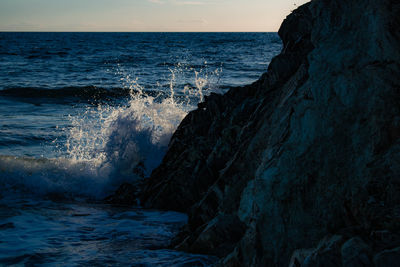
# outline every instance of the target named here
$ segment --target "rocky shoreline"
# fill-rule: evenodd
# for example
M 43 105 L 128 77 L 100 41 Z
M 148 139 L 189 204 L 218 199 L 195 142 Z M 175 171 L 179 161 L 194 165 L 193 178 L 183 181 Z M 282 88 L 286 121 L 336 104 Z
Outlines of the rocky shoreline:
M 224 95 L 212 94 L 183 120 L 170 141 L 169 148 L 161 164 L 138 190 L 133 186 L 115 195 L 113 200 L 126 197 L 131 200 L 134 191 L 145 207 L 181 211 L 189 214 L 189 223 L 172 243 L 175 248 L 198 253 L 212 254 L 221 258 L 219 265 L 228 266 L 342 266 L 400 266 L 400 23 L 400 2 L 393 0 L 335 0 L 315 0 L 300 7 L 286 18 L 278 32 L 284 44 L 282 52 L 272 60 L 266 73 L 256 82 L 248 86 L 233 88 Z

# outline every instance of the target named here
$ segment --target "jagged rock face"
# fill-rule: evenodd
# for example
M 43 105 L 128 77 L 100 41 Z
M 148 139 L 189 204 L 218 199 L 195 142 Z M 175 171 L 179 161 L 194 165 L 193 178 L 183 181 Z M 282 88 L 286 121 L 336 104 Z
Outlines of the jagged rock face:
M 396 238 L 400 229 L 400 2 L 393 0 L 365 0 L 343 1 L 316 0 L 295 10 L 283 23 L 279 32 L 284 44 L 283 52 L 273 59 L 266 73 L 255 83 L 249 86 L 232 89 L 223 96 L 213 94 L 185 118 L 172 138 L 168 151 L 161 165 L 153 173 L 146 185 L 142 199 L 146 206 L 184 211 L 190 214 L 188 228 L 178 247 L 191 251 L 210 248 L 207 252 L 222 256 L 222 265 L 259 266 L 284 266 L 289 264 L 291 254 L 296 250 L 316 247 L 320 239 L 330 233 L 352 229 L 333 252 L 342 257 L 333 263 L 345 266 L 355 262 L 373 264 L 396 258 L 395 240 L 382 244 L 372 233 L 386 231 Z M 228 217 L 242 225 L 233 233 L 242 235 L 234 239 L 213 233 L 221 225 L 234 228 L 224 221 Z M 324 262 L 316 248 L 312 259 Z M 229 256 L 226 248 L 233 248 Z

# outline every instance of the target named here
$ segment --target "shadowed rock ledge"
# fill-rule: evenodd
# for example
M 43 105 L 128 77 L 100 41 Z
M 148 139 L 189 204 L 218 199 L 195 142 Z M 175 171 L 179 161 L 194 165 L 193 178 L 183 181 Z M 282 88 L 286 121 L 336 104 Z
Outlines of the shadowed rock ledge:
M 194 252 L 214 254 L 222 258 L 219 264 L 227 266 L 382 266 L 399 263 L 400 251 L 400 98 L 400 3 L 396 0 L 316 0 L 297 9 L 285 19 L 279 31 L 283 44 L 283 52 L 272 60 L 266 73 L 254 84 L 232 89 L 224 95 L 212 94 L 183 120 L 171 140 L 168 151 L 161 164 L 145 183 L 141 198 L 146 207 L 181 211 L 189 213 L 189 223 L 173 243 L 176 248 Z

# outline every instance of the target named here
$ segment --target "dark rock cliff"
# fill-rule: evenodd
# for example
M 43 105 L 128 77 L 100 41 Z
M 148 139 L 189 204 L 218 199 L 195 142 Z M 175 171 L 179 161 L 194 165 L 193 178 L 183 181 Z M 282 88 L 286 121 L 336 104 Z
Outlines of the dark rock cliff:
M 279 31 L 284 46 L 281 54 L 273 59 L 266 73 L 252 85 L 232 89 L 224 95 L 212 94 L 183 120 L 171 140 L 168 151 L 161 164 L 146 182 L 141 201 L 148 207 L 183 211 L 189 214 L 189 224 L 174 241 L 175 248 L 221 256 L 221 265 L 238 266 L 322 266 L 385 266 L 399 259 L 400 251 L 400 22 L 400 3 L 396 0 L 316 0 L 297 9 L 285 19 Z

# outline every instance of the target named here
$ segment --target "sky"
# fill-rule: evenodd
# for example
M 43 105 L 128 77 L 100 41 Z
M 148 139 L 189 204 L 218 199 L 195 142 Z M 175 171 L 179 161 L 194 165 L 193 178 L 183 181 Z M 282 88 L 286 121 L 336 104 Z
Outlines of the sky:
M 236 31 L 274 32 L 278 30 L 281 23 L 288 14 L 298 6 L 310 0 L 0 0 L 0 31 L 124 31 L 179 31 L 198 31 L 203 32 Z

